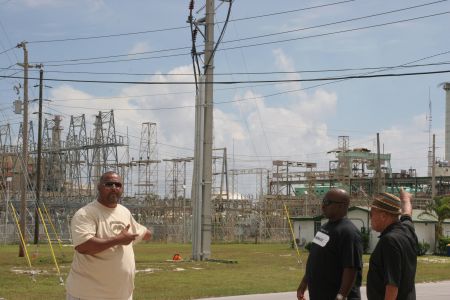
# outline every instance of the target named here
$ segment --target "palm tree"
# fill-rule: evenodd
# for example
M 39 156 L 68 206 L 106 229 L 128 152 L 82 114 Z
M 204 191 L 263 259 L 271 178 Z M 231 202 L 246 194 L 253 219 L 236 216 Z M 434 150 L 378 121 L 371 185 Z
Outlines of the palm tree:
M 443 236 L 443 224 L 446 219 L 450 219 L 450 195 L 445 195 L 443 196 L 437 196 L 432 199 L 426 206 L 424 212 L 420 213 L 418 217 L 425 215 L 431 216 L 437 220 L 435 227 L 435 245 L 436 247 Z M 439 249 L 436 248 L 435 252 Z

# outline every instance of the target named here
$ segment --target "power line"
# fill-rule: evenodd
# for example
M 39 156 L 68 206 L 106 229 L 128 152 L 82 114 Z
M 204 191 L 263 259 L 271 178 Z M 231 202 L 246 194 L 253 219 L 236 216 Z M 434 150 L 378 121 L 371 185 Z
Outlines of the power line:
M 247 20 L 272 16 L 290 13 L 302 11 L 309 10 L 317 8 L 321 8 L 331 6 L 342 4 L 345 4 L 350 2 L 354 2 L 357 0 L 345 0 L 347 1 L 342 1 L 326 4 L 314 6 L 303 8 L 289 10 L 260 15 L 256 16 L 244 17 L 243 18 L 231 19 L 230 22 L 233 22 Z
M 110 34 L 91 36 L 79 37 L 67 38 L 44 40 L 38 40 L 30 41 L 27 43 L 33 44 L 46 43 L 63 42 L 83 40 L 99 39 L 135 35 L 152 33 L 170 31 L 184 29 L 189 29 L 189 26 L 178 26 L 176 27 L 162 28 L 158 29 L 142 31 L 130 32 L 124 33 Z M 234 22 L 265 17 L 290 13 L 314 9 L 343 4 L 356 1 L 357 0 L 348 0 L 344 1 L 340 1 L 321 5 L 319 5 L 303 8 L 295 9 L 272 13 L 249 17 L 241 18 L 230 20 L 230 22 Z M 221 23 L 220 21 L 216 23 Z
M 394 77 L 405 76 L 422 75 L 431 74 L 446 73 L 450 73 L 450 69 L 445 71 L 441 71 L 416 73 L 389 74 L 367 75 L 358 75 L 331 79 L 333 78 L 322 79 L 325 80 L 329 80 L 334 82 L 343 80 L 354 79 L 362 79 L 384 77 Z M 292 92 L 298 91 L 297 89 L 292 91 L 285 91 L 267 95 L 254 97 L 231 100 L 219 102 L 214 102 L 214 104 L 226 104 L 230 103 L 246 101 L 261 98 L 265 98 L 287 93 Z M 182 106 L 165 107 L 153 108 L 139 108 L 140 111 L 154 111 L 169 110 L 189 108 L 194 108 L 196 105 L 186 105 Z M 97 108 L 88 107 L 72 106 L 53 104 L 53 105 L 62 107 L 84 109 L 91 110 L 93 109 L 97 110 Z M 125 111 L 130 110 L 136 110 L 136 108 L 115 108 L 115 110 L 121 110 Z M 287 80 L 287 82 L 293 82 L 306 81 L 302 79 L 296 80 Z M 303 90 L 308 89 L 313 87 L 311 87 L 300 89 Z
M 317 37 L 320 37 L 338 34 L 351 32 L 368 29 L 374 28 L 406 22 L 422 19 L 434 17 L 442 15 L 449 14 L 450 11 L 446 11 L 444 12 L 438 13 L 422 16 L 411 18 L 394 21 L 378 24 L 360 27 L 342 30 L 331 32 L 293 38 L 265 42 L 236 46 L 225 48 L 218 49 L 218 51 L 231 50 L 236 49 L 253 47 L 274 44 L 306 39 Z
M 450 73 L 450 70 L 442 70 L 438 71 L 417 72 L 407 73 L 398 73 L 370 75 L 353 75 L 337 77 L 327 77 L 304 79 L 284 79 L 262 80 L 252 80 L 230 81 L 224 81 L 204 82 L 200 84 L 221 84 L 225 85 L 251 83 L 279 83 L 302 82 L 327 81 L 337 80 L 356 79 L 387 77 L 392 77 L 411 76 L 435 74 Z M 86 83 L 113 84 L 125 84 L 148 85 L 192 85 L 195 83 L 191 81 L 156 82 L 158 81 L 123 81 L 101 80 L 66 79 L 50 78 L 44 78 L 45 81 L 67 82 Z M 24 76 L 12 76 L 0 75 L 0 78 L 7 78 L 24 79 Z M 38 80 L 39 78 L 28 77 L 28 79 L 34 80 Z
M 15 46 L 13 47 L 12 47 L 1 52 L 0 51 L 0 55 L 1 55 L 12 50 L 16 48 Z
M 180 47 L 176 48 L 163 49 L 148 51 L 132 53 L 104 56 L 85 58 L 79 58 L 60 60 L 52 60 L 41 62 L 46 64 L 48 63 L 52 63 L 67 62 L 65 61 L 72 62 L 83 61 L 92 60 L 103 59 L 121 57 L 140 55 L 153 53 L 157 53 L 173 51 L 190 49 L 190 47 Z M 171 56 L 176 56 L 181 54 L 172 54 Z M 184 53 L 182 54 L 182 55 L 186 54 Z M 162 56 L 160 57 L 164 57 L 166 56 Z
M 50 67 L 60 66 L 73 65 L 81 65 L 102 64 L 108 63 L 123 62 L 136 61 L 145 60 L 156 59 L 174 57 L 181 56 L 185 56 L 191 53 L 180 53 L 178 54 L 172 54 L 157 56 L 146 57 L 140 58 L 123 59 L 115 60 L 100 61 L 86 62 L 65 63 L 59 64 L 49 64 L 46 62 L 40 62 L 40 63 Z M 86 60 L 88 59 L 84 59 L 82 60 Z
M 347 68 L 325 69 L 307 70 L 285 71 L 272 71 L 250 72 L 222 72 L 213 74 L 219 76 L 242 75 L 263 75 L 286 74 L 318 73 L 335 72 L 360 71 L 371 70 L 393 69 L 398 68 L 414 68 L 430 66 L 435 66 L 446 65 L 450 64 L 450 61 L 442 61 L 438 62 L 425 64 L 418 64 L 403 66 L 385 66 L 373 67 Z M 115 75 L 138 76 L 193 76 L 193 73 L 141 73 L 117 72 L 102 72 L 80 71 L 47 70 L 46 69 L 46 73 L 69 74 L 76 74 L 99 75 Z M 21 69 L 11 69 L 12 65 L 7 68 L 0 68 L 0 70 L 4 70 L 21 71 Z M 31 69 L 30 72 L 39 72 L 39 70 Z
M 144 34 L 159 32 L 169 31 L 183 29 L 189 28 L 186 26 L 177 26 L 179 27 L 174 27 L 157 29 L 151 30 L 132 32 L 123 33 L 111 34 L 104 35 L 90 36 L 83 37 L 65 38 L 61 39 L 43 40 L 37 40 L 28 42 L 28 43 L 33 44 L 45 43 L 64 42 L 71 41 L 96 39 L 126 36 Z
M 279 32 L 259 35 L 226 41 L 222 43 L 230 43 L 234 42 L 267 37 L 295 32 L 324 27 L 334 25 L 346 23 L 354 21 L 366 19 L 379 16 L 395 13 L 422 7 L 431 5 L 448 1 L 449 0 L 441 0 L 418 5 L 397 9 L 369 15 L 337 21 L 313 26 L 300 28 Z
M 216 51 L 235 50 L 233 49 L 247 48 L 267 45 L 288 42 L 318 37 L 328 36 L 338 34 L 351 32 L 379 27 L 407 22 L 449 14 L 450 11 L 446 11 L 444 12 L 438 13 L 405 19 L 383 23 L 372 25 L 336 31 L 318 34 L 304 36 L 279 40 L 257 43 L 244 45 L 234 46 L 218 49 Z M 178 56 L 192 55 L 187 52 L 186 53 L 170 54 L 166 55 L 145 57 L 126 59 L 110 60 L 104 61 L 82 62 L 69 63 L 53 64 L 49 64 L 44 61 L 39 62 L 47 65 L 45 66 L 58 66 L 92 64 L 99 64 L 145 60 L 162 58 L 166 58 Z M 89 58 L 81 58 L 75 60 L 89 60 Z M 60 60 L 60 62 L 68 61 L 72 60 Z M 158 52 L 165 51 L 163 50 L 155 50 Z M 90 58 L 93 59 L 101 59 L 98 57 L 96 58 Z M 108 57 L 118 57 L 112 55 Z M 308 29 L 314 28 L 313 26 Z M 120 56 L 124 56 L 121 53 Z

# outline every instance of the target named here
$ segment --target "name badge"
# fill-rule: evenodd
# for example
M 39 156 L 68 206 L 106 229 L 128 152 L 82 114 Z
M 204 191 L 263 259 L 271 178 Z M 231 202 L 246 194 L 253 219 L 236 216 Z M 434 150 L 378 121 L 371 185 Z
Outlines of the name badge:
M 324 247 L 328 242 L 330 238 L 328 235 L 320 231 L 318 231 L 312 242 L 322 247 Z

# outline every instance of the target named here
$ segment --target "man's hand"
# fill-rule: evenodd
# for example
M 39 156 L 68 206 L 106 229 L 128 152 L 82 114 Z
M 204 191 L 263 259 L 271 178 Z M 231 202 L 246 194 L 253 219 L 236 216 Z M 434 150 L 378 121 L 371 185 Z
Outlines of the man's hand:
M 300 300 L 306 300 L 304 294 L 307 288 L 307 282 L 305 277 L 303 277 L 302 281 L 301 281 L 297 290 L 297 299 Z
M 147 229 L 147 230 L 142 239 L 145 241 L 147 241 L 151 239 L 152 237 L 152 233 L 151 231 Z
M 135 234 L 129 233 L 130 224 L 128 224 L 121 232 L 116 238 L 118 245 L 128 245 L 138 237 L 138 234 Z
M 412 214 L 412 203 L 411 205 L 412 195 L 409 193 L 404 191 L 403 188 L 400 188 L 400 192 L 401 208 L 401 214 L 403 215 L 407 215 L 411 216 Z

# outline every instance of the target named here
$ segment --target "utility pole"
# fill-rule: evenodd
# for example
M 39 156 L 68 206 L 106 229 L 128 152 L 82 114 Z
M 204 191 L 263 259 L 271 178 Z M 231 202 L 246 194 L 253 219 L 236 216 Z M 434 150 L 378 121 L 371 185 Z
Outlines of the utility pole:
M 214 59 L 213 55 L 214 45 L 214 12 L 215 14 L 214 0 L 206 0 L 206 22 L 205 31 L 206 35 L 205 48 L 205 60 L 206 64 L 204 65 L 205 79 L 205 113 L 204 142 L 203 185 L 202 222 L 202 253 L 203 259 L 209 259 L 211 252 L 211 241 L 212 237 L 211 232 L 211 203 L 212 181 L 212 155 L 213 133 L 213 63 Z
M 186 241 L 186 234 L 187 236 L 186 229 L 186 163 L 187 163 L 186 159 L 183 163 L 183 204 L 183 239 L 182 237 L 183 245 Z
M 435 168 L 436 163 L 435 165 L 436 160 L 435 153 L 435 134 L 433 134 L 432 141 L 432 167 L 431 171 L 432 179 L 431 185 L 432 183 L 432 191 L 431 189 L 432 196 L 431 194 L 432 202 L 436 194 L 436 187 Z
M 377 179 L 376 189 L 376 193 L 378 193 L 382 192 L 382 186 L 381 182 L 382 182 L 381 176 L 382 174 L 381 169 L 380 150 L 380 144 L 379 133 L 377 133 L 377 164 L 376 168 L 377 172 L 376 181 Z
M 41 167 L 42 145 L 42 113 L 43 91 L 43 70 L 44 69 L 40 68 L 39 89 L 39 99 L 38 122 L 38 133 L 37 156 L 37 164 L 36 191 L 35 214 L 35 223 L 34 240 L 34 244 L 39 244 L 39 210 L 40 204 L 41 182 Z
M 23 244 L 26 245 L 26 208 L 27 210 L 26 198 L 28 175 L 28 66 L 28 51 L 26 47 L 26 42 L 23 42 L 19 44 L 18 43 L 17 48 L 23 48 L 24 56 L 24 60 L 23 64 L 17 64 L 24 68 L 24 82 L 23 99 L 24 103 L 23 106 L 23 110 L 22 143 L 22 178 L 20 188 L 21 186 L 21 195 L 20 218 L 20 230 L 22 234 L 23 238 Z M 19 257 L 24 257 L 24 250 L 21 242 L 19 245 Z
M 204 75 L 201 81 L 204 89 L 200 88 L 196 106 L 196 138 L 195 167 L 193 185 L 193 192 L 194 208 L 193 215 L 194 219 L 193 226 L 193 252 L 192 257 L 194 261 L 209 259 L 211 252 L 212 227 L 211 220 L 212 158 L 213 128 L 213 86 L 214 26 L 214 0 L 206 0 L 205 36 Z M 204 102 L 204 108 L 201 107 Z

